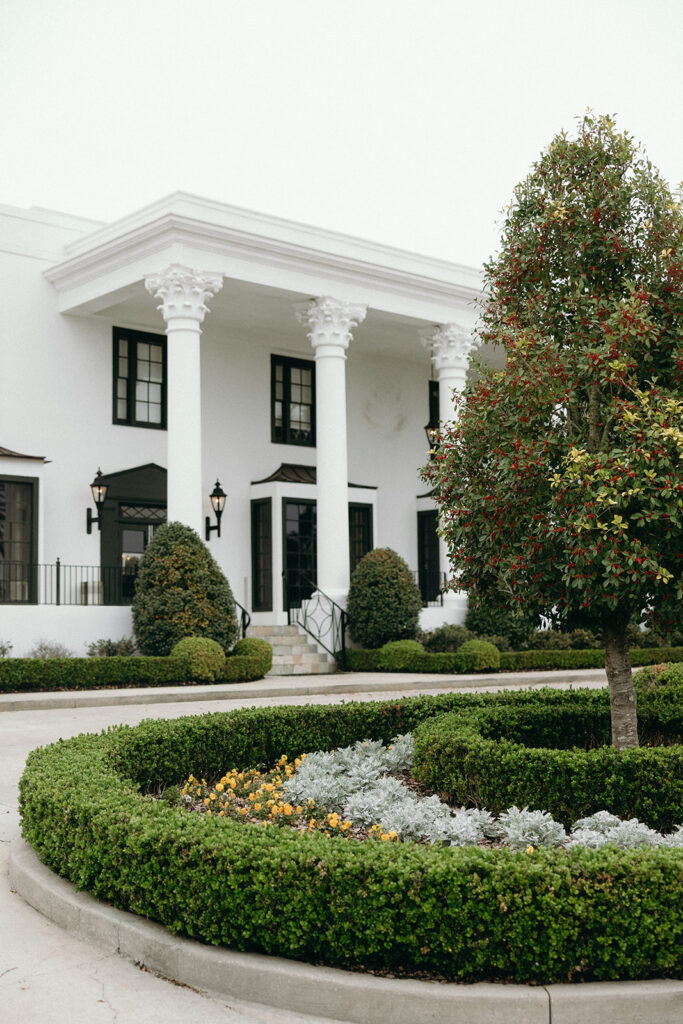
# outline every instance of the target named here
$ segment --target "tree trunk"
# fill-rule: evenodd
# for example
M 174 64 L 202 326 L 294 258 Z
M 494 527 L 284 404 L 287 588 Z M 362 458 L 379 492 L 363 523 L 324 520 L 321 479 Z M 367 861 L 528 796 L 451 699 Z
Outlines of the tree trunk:
M 612 745 L 618 749 L 638 747 L 637 710 L 637 700 L 632 675 L 629 649 L 626 637 L 627 617 L 606 623 L 604 627 L 605 665 L 609 687 L 612 736 Z

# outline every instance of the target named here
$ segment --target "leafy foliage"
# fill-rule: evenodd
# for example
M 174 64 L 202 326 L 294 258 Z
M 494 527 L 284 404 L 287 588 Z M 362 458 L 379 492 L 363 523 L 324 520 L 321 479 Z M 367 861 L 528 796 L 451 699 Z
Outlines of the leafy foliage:
M 168 523 L 159 528 L 146 549 L 140 564 L 132 610 L 134 631 L 140 650 L 146 655 L 168 655 L 175 643 L 186 636 L 206 636 L 216 641 L 227 654 L 237 638 L 238 627 L 233 596 L 228 582 L 204 544 L 193 530 L 180 523 Z
M 459 671 L 464 672 L 476 672 L 499 669 L 501 664 L 500 653 L 494 645 L 482 640 L 469 640 L 464 643 L 457 652 Z
M 350 634 L 353 641 L 369 648 L 377 648 L 390 641 L 415 638 L 422 601 L 419 589 L 405 561 L 394 550 L 387 548 L 377 548 L 367 553 L 356 566 L 352 576 L 348 595 L 347 608 Z
M 421 656 L 425 652 L 422 644 L 415 640 L 400 640 L 387 642 L 379 650 L 377 665 L 380 671 L 400 671 L 409 670 L 416 656 Z
M 9 656 L 13 646 L 12 642 L 0 640 L 0 658 L 4 658 Z
M 41 639 L 36 641 L 28 655 L 29 658 L 40 659 L 60 659 L 73 657 L 72 653 L 66 646 L 59 642 Z
M 206 637 L 186 637 L 176 643 L 171 652 L 171 657 L 179 661 L 187 678 L 197 682 L 212 682 L 221 678 L 225 667 L 226 658 L 223 649 L 217 642 Z

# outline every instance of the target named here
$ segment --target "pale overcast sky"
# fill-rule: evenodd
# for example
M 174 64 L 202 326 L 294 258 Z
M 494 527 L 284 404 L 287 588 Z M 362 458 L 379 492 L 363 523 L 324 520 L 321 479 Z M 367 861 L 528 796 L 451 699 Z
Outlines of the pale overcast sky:
M 105 220 L 118 218 L 177 189 L 475 266 L 497 249 L 496 218 L 535 158 L 559 129 L 570 129 L 587 107 L 617 116 L 617 124 L 643 142 L 652 161 L 673 184 L 683 179 L 683 0 L 427 0 L 2 0 L 0 7 L 0 204 L 45 207 Z

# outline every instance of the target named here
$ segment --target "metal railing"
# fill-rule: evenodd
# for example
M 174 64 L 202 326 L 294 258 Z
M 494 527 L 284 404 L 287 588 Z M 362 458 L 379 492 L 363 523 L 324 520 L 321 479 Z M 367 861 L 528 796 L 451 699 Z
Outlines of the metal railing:
M 32 564 L 0 561 L 0 604 L 91 605 L 124 606 L 132 604 L 137 576 L 137 566 L 125 569 L 121 566 L 104 567 L 88 565 L 64 565 L 58 557 L 54 563 Z M 235 601 L 241 637 L 245 637 L 252 616 L 239 602 Z
M 251 616 L 244 606 L 242 606 L 235 598 L 235 606 L 238 612 L 238 616 L 240 629 L 240 635 L 242 639 L 246 637 L 248 628 L 251 622 Z
M 290 571 L 283 574 L 284 605 L 290 625 L 300 625 L 326 651 L 339 659 L 340 667 L 345 669 L 347 615 L 344 609 L 325 593 L 319 590 L 316 583 L 303 573 Z
M 424 607 L 436 607 L 443 606 L 443 597 L 447 582 L 446 573 L 441 571 L 435 570 L 426 571 L 419 570 L 412 573 L 415 580 L 420 590 Z
M 0 561 L 0 604 L 98 605 L 130 605 L 134 597 L 137 569 L 124 569 L 120 566 L 105 567 L 88 565 L 64 565 L 58 557 L 54 563 L 30 564 L 22 562 Z

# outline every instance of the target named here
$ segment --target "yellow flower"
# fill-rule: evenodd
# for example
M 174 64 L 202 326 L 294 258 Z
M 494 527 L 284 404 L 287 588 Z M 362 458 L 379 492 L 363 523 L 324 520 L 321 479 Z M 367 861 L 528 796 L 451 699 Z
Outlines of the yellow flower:
M 223 782 L 218 782 L 215 787 L 217 792 L 222 792 L 225 788 Z
M 260 811 L 262 807 L 261 803 L 254 803 L 254 808 L 256 811 Z
M 526 853 L 530 855 L 534 854 L 535 851 L 533 845 L 529 845 L 526 850 Z
M 207 805 L 210 803 L 209 799 L 208 797 L 204 799 L 204 804 Z

